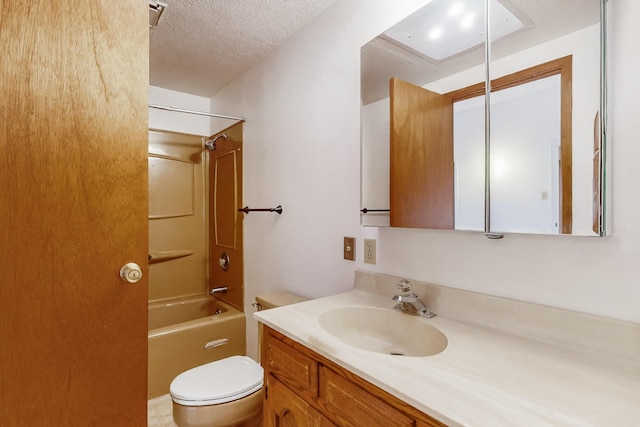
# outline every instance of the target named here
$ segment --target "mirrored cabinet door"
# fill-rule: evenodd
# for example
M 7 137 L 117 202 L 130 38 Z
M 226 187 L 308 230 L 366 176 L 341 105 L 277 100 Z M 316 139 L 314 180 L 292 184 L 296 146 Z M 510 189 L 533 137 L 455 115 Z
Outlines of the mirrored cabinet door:
M 491 81 L 490 110 L 490 231 L 500 233 L 520 233 L 598 235 L 601 215 L 599 196 L 599 162 L 594 166 L 594 156 L 599 155 L 600 63 L 600 0 L 533 2 L 522 0 L 508 0 L 502 12 L 490 11 L 491 58 L 489 68 Z
M 484 127 L 478 128 L 480 133 L 467 139 L 460 148 L 454 136 L 456 127 L 471 133 L 473 129 L 465 127 L 464 110 L 450 94 L 485 81 L 484 0 L 469 0 L 463 3 L 446 0 L 433 0 L 365 45 L 361 52 L 361 83 L 362 105 L 361 115 L 362 171 L 361 196 L 363 225 L 389 225 L 399 227 L 483 230 L 484 187 L 469 183 L 479 173 L 482 184 L 482 156 L 480 170 L 469 155 L 468 150 L 484 150 Z M 391 100 L 390 87 L 401 88 Z M 459 224 L 456 218 L 465 218 Z

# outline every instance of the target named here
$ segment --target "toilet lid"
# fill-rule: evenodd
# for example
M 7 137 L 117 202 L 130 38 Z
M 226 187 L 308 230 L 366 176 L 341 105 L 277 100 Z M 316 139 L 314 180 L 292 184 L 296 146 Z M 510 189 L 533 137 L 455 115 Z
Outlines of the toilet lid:
M 180 374 L 173 380 L 170 386 L 170 393 L 174 402 L 187 406 L 200 406 L 224 403 L 245 397 L 261 389 L 263 382 L 263 368 L 248 356 L 232 356 L 227 358 L 196 367 Z

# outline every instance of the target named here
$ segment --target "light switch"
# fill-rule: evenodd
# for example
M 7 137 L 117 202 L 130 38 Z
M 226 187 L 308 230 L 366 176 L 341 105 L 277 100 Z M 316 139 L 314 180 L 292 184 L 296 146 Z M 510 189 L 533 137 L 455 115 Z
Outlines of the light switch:
M 355 261 L 355 238 L 351 237 L 344 237 L 344 245 L 343 249 L 344 255 L 344 259 L 347 260 Z

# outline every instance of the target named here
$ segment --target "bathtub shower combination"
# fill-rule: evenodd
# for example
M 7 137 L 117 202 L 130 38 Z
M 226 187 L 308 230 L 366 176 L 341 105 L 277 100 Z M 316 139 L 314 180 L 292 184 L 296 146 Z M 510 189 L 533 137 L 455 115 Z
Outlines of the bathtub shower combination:
M 201 136 L 154 130 L 149 130 L 149 288 L 148 323 L 148 400 L 170 393 L 171 382 L 179 375 L 193 368 L 246 353 L 246 315 L 236 307 L 242 307 L 229 298 L 230 293 L 242 298 L 241 275 L 239 284 L 228 278 L 226 282 L 233 292 L 213 297 L 208 295 L 209 287 L 213 285 L 218 263 L 208 264 L 213 242 L 218 242 L 217 236 L 209 226 L 211 189 L 215 186 L 217 174 L 209 174 L 210 152 L 225 153 L 231 143 L 238 144 L 242 139 L 242 125 L 232 125 L 222 134 L 205 142 Z M 241 268 L 240 257 L 236 256 L 233 263 L 236 268 Z
M 245 318 L 244 313 L 220 301 L 215 301 L 210 297 L 201 296 L 149 304 L 149 319 L 148 350 L 149 354 L 148 375 L 148 399 L 168 394 L 171 381 L 179 374 L 191 368 L 213 361 L 240 354 L 245 354 Z

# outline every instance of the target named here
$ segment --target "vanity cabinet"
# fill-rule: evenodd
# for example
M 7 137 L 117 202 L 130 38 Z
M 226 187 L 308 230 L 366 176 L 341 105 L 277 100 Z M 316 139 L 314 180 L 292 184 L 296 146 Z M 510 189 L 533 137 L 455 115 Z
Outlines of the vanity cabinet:
M 264 427 L 295 426 L 330 426 L 431 427 L 440 427 L 445 425 L 436 420 L 300 344 L 265 326 L 263 330 L 262 365 L 265 371 Z

